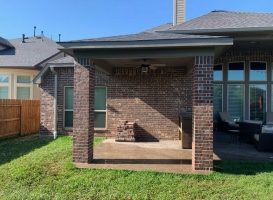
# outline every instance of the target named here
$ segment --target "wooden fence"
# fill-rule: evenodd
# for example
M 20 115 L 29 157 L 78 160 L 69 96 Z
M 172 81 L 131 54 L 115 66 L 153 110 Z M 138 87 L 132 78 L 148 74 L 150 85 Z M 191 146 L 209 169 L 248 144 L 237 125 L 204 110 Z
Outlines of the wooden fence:
M 7 99 L 0 99 L 0 138 L 13 137 L 11 136 L 25 135 L 34 132 L 39 131 L 40 127 L 40 101 L 38 100 L 29 100 Z

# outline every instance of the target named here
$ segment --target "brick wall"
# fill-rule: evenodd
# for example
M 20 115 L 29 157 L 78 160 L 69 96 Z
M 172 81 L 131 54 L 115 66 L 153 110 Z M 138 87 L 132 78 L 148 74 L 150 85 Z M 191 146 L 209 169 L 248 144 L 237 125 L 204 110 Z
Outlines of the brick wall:
M 124 119 L 136 122 L 136 138 L 153 139 L 178 139 L 178 114 L 184 109 L 191 113 L 192 105 L 192 75 L 185 75 L 184 69 L 165 69 L 146 74 L 142 74 L 118 73 L 113 76 L 109 76 L 96 72 L 95 86 L 107 86 L 107 130 L 95 130 L 95 136 L 99 136 L 116 137 L 116 128 L 119 121 Z M 41 88 L 43 98 L 41 98 L 42 105 L 48 105 L 42 109 L 44 116 L 40 119 L 46 123 L 43 123 L 43 127 L 49 131 L 41 131 L 41 134 L 52 134 L 53 130 L 53 97 L 52 99 L 53 91 L 54 78 L 53 74 L 49 73 L 46 78 L 44 83 Z M 73 131 L 63 128 L 63 95 L 64 86 L 73 86 L 73 68 L 57 68 L 58 78 L 58 134 L 68 134 Z
M 193 73 L 193 132 L 192 155 L 192 166 L 194 170 L 199 170 L 212 171 L 213 167 L 213 60 L 213 56 L 202 56 L 200 57 L 196 57 Z

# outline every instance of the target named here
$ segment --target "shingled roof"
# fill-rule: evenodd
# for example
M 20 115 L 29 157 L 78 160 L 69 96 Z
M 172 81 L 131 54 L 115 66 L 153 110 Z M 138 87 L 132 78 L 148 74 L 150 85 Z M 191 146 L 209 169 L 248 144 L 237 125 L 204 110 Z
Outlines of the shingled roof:
M 273 13 L 268 13 L 246 12 L 242 12 L 222 11 L 212 11 L 212 12 L 185 22 L 173 27 L 172 27 L 167 30 L 183 30 L 206 29 L 214 29 L 235 28 L 258 27 L 273 27 Z
M 116 36 L 105 37 L 97 38 L 85 39 L 81 40 L 65 41 L 66 42 L 112 42 L 131 41 L 139 41 L 158 40 L 166 40 L 183 39 L 187 38 L 188 39 L 209 38 L 213 38 L 213 36 L 188 35 L 184 34 L 161 33 L 158 33 L 155 31 L 168 30 L 168 28 L 172 27 L 172 24 L 168 23 L 167 23 L 145 31 L 136 34 L 132 34 Z M 59 42 L 60 45 L 63 42 Z
M 25 43 L 22 43 L 22 39 L 21 38 L 9 40 L 10 44 L 15 47 L 14 48 L 6 49 L 0 51 L 0 67 L 18 67 L 22 68 L 31 67 L 36 67 L 40 64 L 46 61 L 56 55 L 60 53 L 62 53 L 57 49 L 57 45 L 56 42 L 44 36 L 42 37 L 37 36 L 39 37 L 28 37 L 28 39 L 25 39 Z
M 6 39 L 2 37 L 0 37 L 0 45 L 5 47 L 8 48 L 14 48 L 14 46 Z

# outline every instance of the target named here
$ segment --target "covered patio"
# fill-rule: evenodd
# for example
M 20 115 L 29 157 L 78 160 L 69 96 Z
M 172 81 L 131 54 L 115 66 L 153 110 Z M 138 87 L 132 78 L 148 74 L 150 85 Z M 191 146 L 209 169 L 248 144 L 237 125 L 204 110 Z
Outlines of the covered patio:
M 138 140 L 153 139 L 159 140 L 164 139 L 178 140 L 178 117 L 181 112 L 186 112 L 192 115 L 193 127 L 193 136 L 192 151 L 187 152 L 187 160 L 191 157 L 191 162 L 187 161 L 186 171 L 212 171 L 213 165 L 213 137 L 212 133 L 213 127 L 213 74 L 214 56 L 222 53 L 228 45 L 232 45 L 232 39 L 224 37 L 194 36 L 173 40 L 164 38 L 164 33 L 162 39 L 139 41 L 133 43 L 129 41 L 110 42 L 84 41 L 60 43 L 62 46 L 61 50 L 75 57 L 74 76 L 74 110 L 73 133 L 74 137 L 73 160 L 76 166 L 86 166 L 81 163 L 91 163 L 97 161 L 93 159 L 96 154 L 93 150 L 94 124 L 94 102 L 95 70 L 110 76 L 114 76 L 115 82 L 108 82 L 108 92 L 107 105 L 109 113 L 115 113 L 114 117 L 109 115 L 107 129 L 110 129 L 112 136 L 116 134 L 117 125 L 121 119 L 136 122 L 137 130 L 136 136 Z M 114 145 L 117 152 L 122 151 L 123 144 L 102 144 L 107 148 Z M 174 152 L 168 156 L 155 158 L 163 159 L 177 155 L 174 159 L 181 157 L 180 150 Z M 140 71 L 136 70 L 134 65 L 143 59 L 150 63 L 140 65 Z M 155 69 L 150 68 L 148 73 L 143 73 L 143 67 L 148 67 L 154 65 L 160 66 Z M 117 105 L 117 101 L 124 102 L 124 97 L 127 97 L 126 104 L 122 109 L 119 108 L 122 103 Z M 135 100 L 144 103 L 135 108 Z M 132 109 L 130 114 L 124 112 L 123 108 Z M 117 85 L 117 80 L 120 87 L 114 89 L 112 85 Z M 80 46 L 77 42 L 84 42 L 85 46 Z M 111 149 L 107 149 L 109 153 L 115 151 Z M 115 103 L 110 101 L 116 97 Z M 138 159 L 138 157 L 129 157 L 131 159 Z M 123 85 L 128 85 L 124 90 Z M 100 154 L 96 158 L 102 158 Z M 137 91 L 131 94 L 130 91 Z M 116 95 L 121 92 L 121 96 Z M 140 155 L 145 155 L 144 151 Z M 150 147 L 152 158 L 152 151 Z
M 181 149 L 181 141 L 173 140 L 164 140 L 157 142 L 116 143 L 114 139 L 107 139 L 96 147 L 94 149 L 94 157 L 93 162 L 88 164 L 84 163 L 77 163 L 76 166 L 80 168 L 122 169 L 139 171 L 148 170 L 162 172 L 167 172 L 188 174 L 197 173 L 191 168 L 192 160 L 192 149 Z M 213 160 L 227 160 L 254 161 L 273 162 L 273 152 L 260 152 L 256 150 L 253 144 L 241 143 L 242 144 L 229 143 L 230 135 L 222 132 L 214 132 L 214 143 Z M 207 172 L 202 172 L 206 174 Z

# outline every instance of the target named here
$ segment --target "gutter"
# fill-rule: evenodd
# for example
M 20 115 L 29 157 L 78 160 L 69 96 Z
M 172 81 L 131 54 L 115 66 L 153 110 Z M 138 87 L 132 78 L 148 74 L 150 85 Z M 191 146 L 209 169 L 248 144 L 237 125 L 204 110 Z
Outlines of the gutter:
M 57 73 L 54 69 L 54 67 L 50 67 L 51 72 L 54 74 L 54 129 L 53 136 L 54 134 L 54 139 L 57 139 Z

